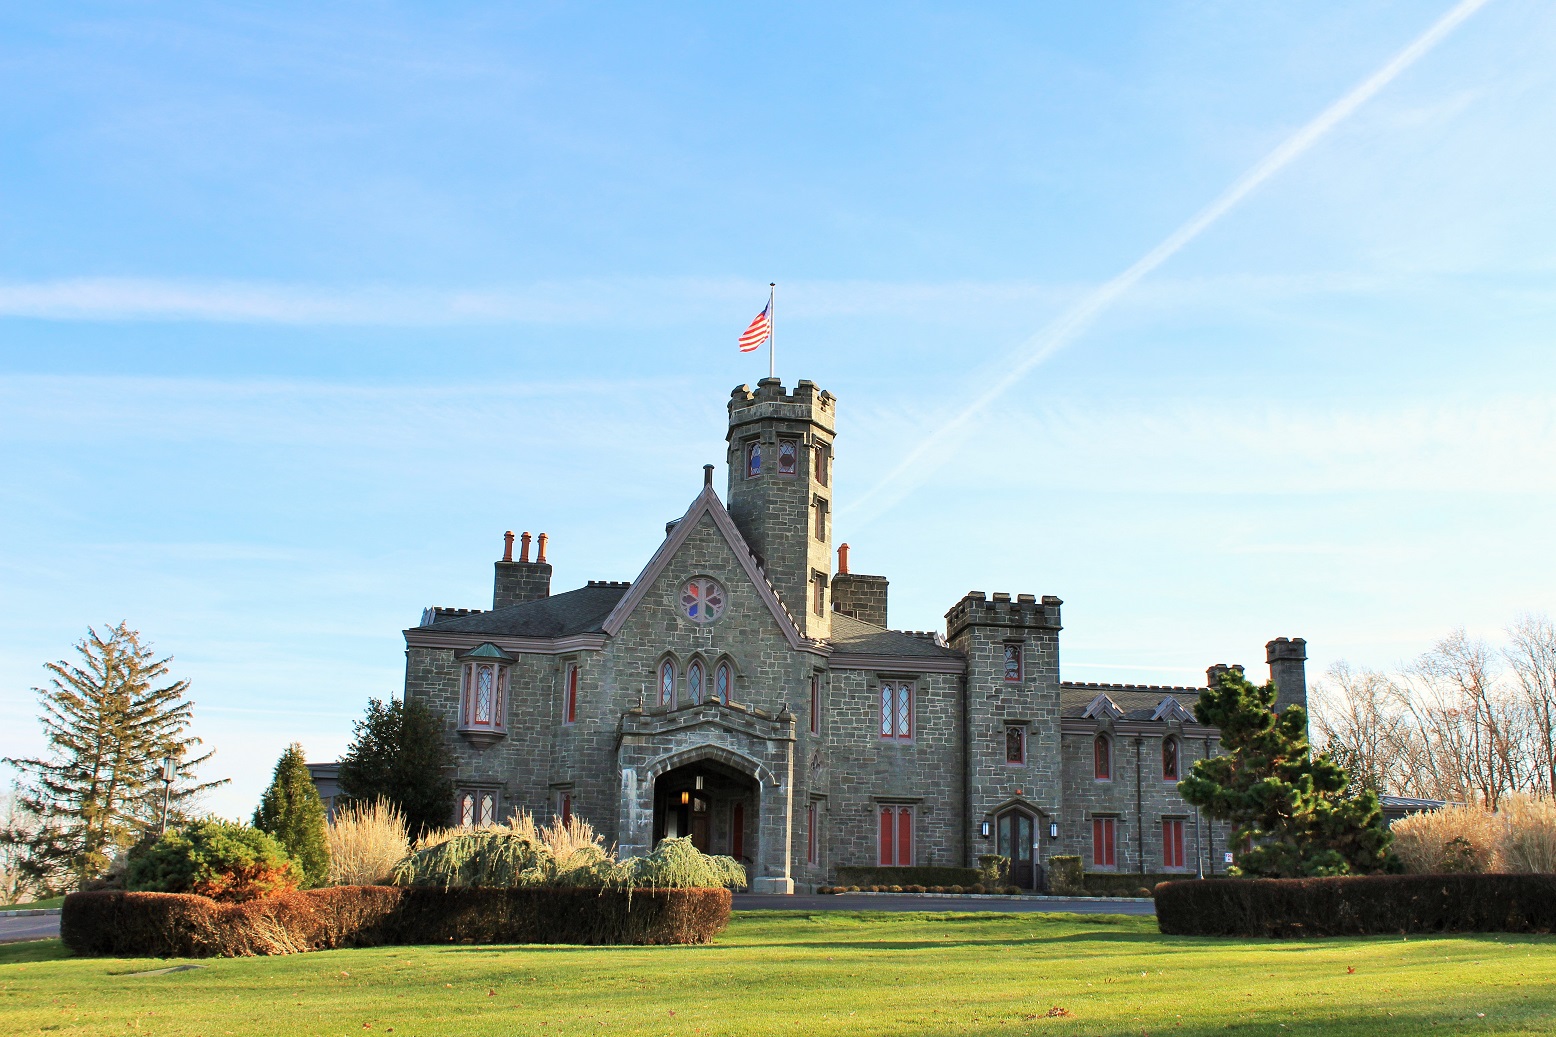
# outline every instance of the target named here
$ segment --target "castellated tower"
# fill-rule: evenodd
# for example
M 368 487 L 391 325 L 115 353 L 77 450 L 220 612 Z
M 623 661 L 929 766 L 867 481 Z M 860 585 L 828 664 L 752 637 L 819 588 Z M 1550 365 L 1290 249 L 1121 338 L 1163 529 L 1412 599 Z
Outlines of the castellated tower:
M 802 379 L 789 395 L 777 378 L 762 379 L 754 392 L 745 384 L 733 390 L 729 404 L 728 453 L 729 475 L 727 509 L 803 634 L 821 640 L 830 636 L 832 511 L 832 444 L 835 433 L 835 398 Z
M 966 784 L 970 807 L 967 818 L 969 846 L 990 845 L 979 840 L 981 825 L 1006 807 L 1020 806 L 1038 815 L 1043 857 L 1048 854 L 1047 824 L 1057 820 L 1061 809 L 1060 690 L 1058 647 L 1062 601 L 1058 597 L 1000 593 L 989 596 L 976 590 L 967 594 L 946 614 L 948 643 L 966 655 Z M 992 848 L 979 852 L 1006 852 Z

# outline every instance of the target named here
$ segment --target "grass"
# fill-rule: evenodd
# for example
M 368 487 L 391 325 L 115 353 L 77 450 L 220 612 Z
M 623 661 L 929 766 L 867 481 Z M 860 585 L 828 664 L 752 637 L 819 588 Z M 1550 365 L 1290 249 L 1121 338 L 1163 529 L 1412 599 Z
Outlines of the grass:
M 325 952 L 280 958 L 205 960 L 202 969 L 151 976 L 127 975 L 179 964 L 168 960 L 70 959 L 56 940 L 0 947 L 0 1016 L 5 1034 L 308 1035 L 579 1034 L 728 1035 L 789 1034 L 1290 1034 L 1556 1033 L 1556 938 L 1505 936 L 1340 939 L 1305 942 L 1171 938 L 1157 934 L 1153 918 L 1084 915 L 745 912 L 713 946 L 664 948 L 490 947 L 452 946 Z
M 57 908 L 62 906 L 64 898 L 63 895 L 49 899 L 0 907 L 0 914 L 15 911 Z

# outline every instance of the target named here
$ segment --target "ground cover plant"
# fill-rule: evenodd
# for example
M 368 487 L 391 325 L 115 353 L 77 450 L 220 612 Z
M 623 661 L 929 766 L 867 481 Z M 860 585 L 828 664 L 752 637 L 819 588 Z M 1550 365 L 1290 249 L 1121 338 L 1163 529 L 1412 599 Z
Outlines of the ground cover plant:
M 0 988 L 8 1032 L 65 1035 L 150 1032 L 168 1037 L 370 1033 L 403 1035 L 622 1034 L 686 1035 L 1119 1034 L 1372 1035 L 1442 1033 L 1556 1033 L 1556 938 L 1531 936 L 1336 939 L 1320 942 L 1177 938 L 1160 935 L 1149 917 L 953 913 L 741 912 L 714 945 L 689 947 L 397 947 L 272 958 L 206 960 L 198 970 L 134 976 L 181 963 L 65 958 L 57 941 L 0 948 Z

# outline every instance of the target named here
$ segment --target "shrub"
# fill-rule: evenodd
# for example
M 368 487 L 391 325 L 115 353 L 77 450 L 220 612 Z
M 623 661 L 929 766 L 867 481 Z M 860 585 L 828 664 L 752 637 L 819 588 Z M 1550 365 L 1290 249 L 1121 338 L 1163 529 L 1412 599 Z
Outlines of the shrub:
M 1556 802 L 1520 796 L 1513 796 L 1503 800 L 1498 816 L 1505 819 L 1499 847 L 1499 870 L 1516 873 L 1556 874 Z
M 1309 879 L 1218 879 L 1165 882 L 1155 888 L 1156 913 L 1161 931 L 1170 935 L 1287 937 L 1450 932 L 1549 932 L 1556 928 L 1556 875 L 1459 874 L 1428 875 L 1345 876 Z
M 671 889 L 745 887 L 745 869 L 732 858 L 709 856 L 696 849 L 689 838 L 666 838 L 647 856 L 617 861 L 610 859 L 590 827 L 552 828 L 551 838 L 544 838 L 544 831 L 520 824 L 455 834 L 410 855 L 395 868 L 394 881 L 399 885 L 451 888 L 515 888 L 576 887 L 618 889 Z
M 1501 828 L 1494 815 L 1474 807 L 1451 806 L 1435 811 L 1413 814 L 1396 821 L 1392 827 L 1395 854 L 1407 872 L 1418 874 L 1481 873 L 1496 870 Z
M 606 891 L 574 889 L 518 890 L 469 889 L 453 890 L 342 886 L 279 895 L 243 903 L 225 904 L 195 895 L 111 892 L 74 894 L 66 898 L 61 919 L 61 936 L 74 953 L 89 955 L 188 957 L 268 955 L 334 948 L 410 944 L 485 943 L 663 944 L 707 943 L 728 923 L 730 894 L 723 889 Z
M 997 854 L 979 855 L 979 867 L 980 879 L 985 885 L 992 887 L 999 887 L 1008 883 L 1010 875 L 1011 858 Z
M 948 887 L 948 891 L 955 894 L 961 894 L 965 891 L 963 886 L 959 885 L 953 885 Z
M 334 885 L 380 885 L 390 883 L 396 865 L 410 853 L 404 817 L 394 805 L 383 797 L 370 804 L 349 804 L 339 808 L 327 829 L 330 863 L 329 882 Z
M 272 836 L 247 826 L 224 821 L 208 820 L 195 822 L 183 830 L 166 833 L 143 854 L 130 863 L 126 885 L 129 890 L 174 893 L 190 893 L 220 901 L 239 902 L 294 890 L 303 882 L 303 875 Z
M 985 886 L 981 883 L 976 883 L 966 889 L 968 893 L 982 894 L 987 891 Z
M 1011 885 L 1002 888 L 1001 892 L 1007 895 L 1020 895 L 1025 891 L 1020 887 Z
M 1059 895 L 1079 895 L 1085 892 L 1084 870 L 1080 856 L 1057 855 L 1048 858 L 1048 873 L 1050 892 Z

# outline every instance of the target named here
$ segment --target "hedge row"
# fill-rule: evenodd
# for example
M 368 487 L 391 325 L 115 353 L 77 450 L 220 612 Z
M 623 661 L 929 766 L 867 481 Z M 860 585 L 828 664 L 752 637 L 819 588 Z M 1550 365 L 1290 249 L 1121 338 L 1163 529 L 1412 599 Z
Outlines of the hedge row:
M 1099 896 L 1123 896 L 1127 897 L 1150 896 L 1152 891 L 1159 883 L 1184 880 L 1194 876 L 1181 873 L 1144 874 L 1128 872 L 1085 872 L 1083 880 L 1086 895 Z
M 888 867 L 860 866 L 839 866 L 836 870 L 837 885 L 862 887 L 875 886 L 969 886 L 982 883 L 985 878 L 981 870 L 974 868 L 926 866 Z
M 816 890 L 820 894 L 838 894 L 854 892 L 889 893 L 926 893 L 957 894 L 970 893 L 975 894 L 994 893 L 1017 895 L 1028 892 L 1016 886 L 988 887 L 981 884 L 976 884 L 969 886 L 923 886 L 911 885 L 843 886 L 821 886 Z
M 1308 879 L 1215 879 L 1167 882 L 1155 887 L 1155 906 L 1160 931 L 1174 935 L 1287 937 L 1459 932 L 1493 932 L 1540 933 L 1556 931 L 1556 874 L 1460 874 L 1354 876 Z
M 727 889 L 619 890 L 561 889 L 453 889 L 353 886 L 294 892 L 237 904 L 225 904 L 190 894 L 99 892 L 70 894 L 64 901 L 60 935 L 69 948 L 81 955 L 185 957 L 267 955 L 346 947 L 415 944 L 477 943 L 482 944 L 707 944 L 728 925 L 731 897 Z

